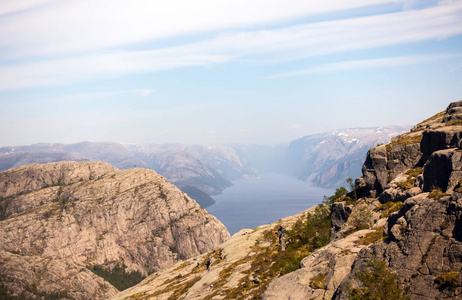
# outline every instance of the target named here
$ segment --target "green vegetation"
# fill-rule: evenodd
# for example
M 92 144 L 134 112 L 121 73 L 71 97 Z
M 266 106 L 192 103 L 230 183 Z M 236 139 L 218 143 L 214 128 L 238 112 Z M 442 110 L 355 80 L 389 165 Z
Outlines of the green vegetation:
M 140 282 L 145 278 L 140 272 L 136 271 L 129 273 L 125 272 L 126 266 L 124 265 L 116 265 L 112 270 L 104 268 L 102 265 L 94 265 L 87 268 L 97 275 L 103 278 L 110 283 L 120 291 L 124 290 L 135 285 Z
M 448 194 L 444 193 L 439 189 L 436 189 L 429 193 L 428 197 L 433 199 L 438 200 L 445 196 L 448 196 Z
M 344 235 L 347 235 L 357 231 L 365 229 L 369 229 L 371 226 L 369 222 L 371 215 L 372 217 L 372 212 L 366 207 L 362 207 L 357 214 L 353 215 L 350 216 L 347 222 L 352 226 L 351 229 L 347 230 Z
M 439 274 L 435 280 L 435 284 L 436 282 L 438 284 L 438 288 L 443 289 L 448 287 L 451 288 L 456 288 L 458 285 L 459 272 L 455 271 L 457 272 L 448 272 Z
M 309 284 L 311 288 L 316 289 L 325 289 L 325 283 L 327 275 L 327 273 L 320 273 L 311 279 Z
M 400 145 L 404 145 L 404 146 L 417 143 L 420 143 L 422 139 L 422 135 L 416 135 L 412 136 L 408 134 L 401 136 L 401 138 L 388 144 L 386 144 L 386 151 L 390 153 L 393 147 L 393 146 Z
M 384 261 L 379 260 L 374 257 L 367 263 L 365 271 L 357 273 L 356 276 L 360 281 L 363 287 L 353 289 L 350 293 L 350 300 L 387 300 L 391 299 L 396 300 L 406 300 L 409 298 L 400 287 L 400 283 L 396 275 L 387 268 Z
M 423 172 L 423 168 L 421 167 L 420 167 L 406 171 L 407 176 L 408 174 L 407 180 L 404 181 L 397 184 L 402 190 L 406 190 L 411 188 L 414 187 L 417 177 L 417 176 Z
M 446 123 L 445 122 L 445 126 L 461 126 L 462 124 L 462 120 L 452 120 Z
M 269 242 L 271 246 L 265 247 L 254 246 L 258 254 L 244 259 L 235 263 L 223 270 L 220 274 L 221 279 L 212 285 L 216 292 L 204 299 L 211 299 L 217 295 L 222 295 L 226 299 L 259 299 L 266 289 L 270 281 L 277 276 L 283 275 L 293 271 L 299 268 L 301 260 L 315 250 L 329 243 L 330 219 L 330 207 L 327 205 L 319 205 L 312 214 L 311 212 L 296 222 L 291 230 L 285 231 L 286 236 L 286 247 L 283 251 L 280 246 L 278 236 L 274 233 L 278 230 L 279 226 L 265 232 L 261 242 Z M 246 276 L 242 278 L 236 288 L 220 291 L 216 288 L 223 286 L 234 271 L 240 265 L 251 260 L 251 268 L 245 271 Z M 318 278 L 320 282 L 322 278 Z
M 444 115 L 445 115 L 445 111 L 441 111 L 433 116 L 417 124 L 417 126 L 421 125 L 428 122 L 436 122 L 441 121 Z
M 362 238 L 358 241 L 355 243 L 362 245 L 367 245 L 375 243 L 380 241 L 383 240 L 383 233 L 384 229 L 385 228 L 381 227 L 372 232 L 368 233 Z
M 380 205 L 373 210 L 377 212 L 380 211 L 382 211 L 380 217 L 383 218 L 389 217 L 391 214 L 402 209 L 403 205 L 404 204 L 400 201 L 396 202 L 388 202 Z
M 329 205 L 333 204 L 335 202 L 342 201 L 344 197 L 346 197 L 347 192 L 348 194 L 348 190 L 344 187 L 339 187 L 341 188 L 337 188 L 334 195 L 328 197 L 326 196 L 323 197 L 324 200 L 323 203 Z

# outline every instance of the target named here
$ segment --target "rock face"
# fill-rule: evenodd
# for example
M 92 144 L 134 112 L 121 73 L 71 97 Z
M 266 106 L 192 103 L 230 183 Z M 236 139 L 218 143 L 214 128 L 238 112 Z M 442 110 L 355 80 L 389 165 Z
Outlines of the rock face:
M 168 267 L 180 261 L 209 251 L 229 237 L 227 230 L 219 221 L 204 210 L 193 200 L 152 170 L 141 169 L 117 170 L 110 164 L 99 162 L 62 162 L 39 165 L 29 165 L 0 173 L 0 204 L 2 219 L 0 223 L 0 261 L 0 276 L 3 287 L 9 295 L 24 297 L 53 297 L 63 296 L 75 299 L 102 299 L 115 294 L 116 290 L 111 284 L 89 270 L 101 269 L 110 272 L 121 267 L 127 275 L 137 272 L 142 275 Z
M 363 176 L 355 181 L 356 189 L 335 201 L 330 209 L 330 243 L 309 253 L 300 263 L 300 268 L 292 272 L 269 275 L 261 270 L 278 268 L 282 262 L 274 257 L 283 257 L 294 245 L 294 234 L 298 221 L 286 225 L 285 220 L 266 226 L 267 230 L 261 233 L 260 227 L 253 231 L 243 230 L 209 254 L 162 272 L 153 275 L 135 287 L 117 295 L 113 299 L 273 299 L 277 300 L 292 299 L 404 299 L 419 300 L 442 299 L 460 299 L 462 295 L 462 157 L 461 141 L 462 126 L 460 126 L 462 101 L 450 105 L 447 110 L 415 126 L 410 132 L 394 138 L 391 143 L 379 146 L 370 150 L 363 167 Z M 260 251 L 267 253 L 278 253 L 279 256 L 266 255 L 262 260 Z M 276 234 L 275 245 L 267 239 Z M 319 238 L 317 231 L 318 227 L 311 227 Z
M 460 117 L 458 108 L 462 106 L 462 101 L 449 105 L 447 110 L 417 125 L 408 133 L 394 138 L 390 144 L 379 146 L 370 150 L 363 167 L 363 177 L 356 180 L 356 195 L 363 198 L 336 203 L 332 206 L 332 217 L 331 244 L 318 250 L 303 260 L 299 270 L 273 280 L 264 295 L 263 299 L 349 299 L 355 294 L 355 299 L 380 297 L 373 292 L 381 291 L 382 299 L 403 299 L 405 294 L 411 299 L 459 299 L 462 295 L 462 220 L 462 179 L 461 175 L 462 153 L 460 148 L 462 128 L 457 121 Z M 321 288 L 312 284 L 319 274 L 324 275 Z M 356 235 L 362 236 L 356 243 L 355 249 L 349 241 Z M 370 275 L 381 266 L 382 274 Z M 380 278 L 375 283 L 373 278 Z
M 118 294 L 110 299 L 219 299 L 258 299 L 253 292 L 260 294 L 264 291 L 259 290 L 259 285 L 263 285 L 265 278 L 265 258 L 279 247 L 279 242 L 276 237 L 279 228 L 291 228 L 297 220 L 304 217 L 306 213 L 313 212 L 316 208 L 312 208 L 297 215 L 280 220 L 276 224 L 263 225 L 253 230 L 249 229 L 243 229 L 234 235 L 215 250 L 201 256 L 187 260 L 168 269 L 153 274 L 137 285 Z

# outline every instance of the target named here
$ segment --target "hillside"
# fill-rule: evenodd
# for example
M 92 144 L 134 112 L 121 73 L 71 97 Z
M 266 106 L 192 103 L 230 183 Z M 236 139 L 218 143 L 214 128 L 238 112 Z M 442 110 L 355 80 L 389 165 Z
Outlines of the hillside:
M 104 299 L 135 283 L 150 273 L 166 268 L 180 261 L 209 251 L 228 238 L 229 234 L 222 224 L 181 191 L 152 170 L 141 169 L 117 170 L 111 164 L 99 162 L 62 162 L 43 164 L 33 164 L 6 171 L 0 173 L 0 270 L 1 293 L 24 298 L 44 297 L 48 299 L 64 297 L 74 299 Z
M 152 275 L 136 286 L 116 295 L 113 299 L 252 299 L 372 299 L 454 299 L 462 297 L 462 233 L 462 151 L 462 100 L 451 104 L 447 110 L 417 125 L 409 132 L 393 138 L 391 143 L 370 149 L 362 169 L 364 175 L 356 180 L 354 190 L 348 193 L 343 189 L 337 189 L 337 194 L 327 199 L 327 204 L 315 207 L 305 212 L 253 230 L 242 230 L 213 251 Z

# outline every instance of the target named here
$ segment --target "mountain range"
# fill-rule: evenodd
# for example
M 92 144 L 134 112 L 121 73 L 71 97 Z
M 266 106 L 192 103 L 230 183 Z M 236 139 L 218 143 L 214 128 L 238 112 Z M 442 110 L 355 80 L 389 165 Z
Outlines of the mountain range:
M 171 144 L 122 144 L 111 142 L 83 142 L 72 144 L 37 144 L 25 146 L 12 146 L 0 148 L 0 171 L 33 163 L 41 163 L 65 161 L 93 161 L 98 160 L 110 163 L 122 170 L 139 167 L 152 169 L 165 177 L 193 198 L 204 208 L 216 203 L 212 196 L 218 194 L 232 185 L 235 180 L 257 177 L 260 172 L 283 172 L 317 186 L 336 187 L 344 183 L 346 178 L 359 176 L 358 171 L 368 149 L 379 143 L 388 142 L 392 137 L 409 129 L 405 126 L 390 126 L 386 127 L 347 129 L 306 136 L 290 143 L 272 146 L 268 145 L 193 145 Z
M 355 180 L 351 190 L 340 188 L 323 203 L 298 214 L 254 229 L 244 229 L 231 237 L 223 225 L 184 193 L 153 170 L 143 168 L 119 169 L 108 163 L 98 161 L 58 162 L 26 165 L 0 172 L 0 297 L 7 299 L 302 299 L 416 299 L 459 299 L 462 292 L 462 101 L 450 103 L 446 110 L 414 126 L 409 132 L 393 137 L 390 143 L 377 145 L 368 151 L 361 169 L 363 175 Z
M 356 179 L 353 190 L 339 189 L 322 204 L 296 215 L 253 229 L 243 229 L 214 250 L 152 275 L 135 286 L 115 295 L 112 299 L 269 299 L 274 300 L 331 299 L 395 299 L 399 300 L 460 299 L 462 293 L 462 101 L 451 103 L 448 109 L 418 124 L 407 133 L 394 137 L 390 143 L 379 145 L 369 150 L 362 166 L 362 176 Z

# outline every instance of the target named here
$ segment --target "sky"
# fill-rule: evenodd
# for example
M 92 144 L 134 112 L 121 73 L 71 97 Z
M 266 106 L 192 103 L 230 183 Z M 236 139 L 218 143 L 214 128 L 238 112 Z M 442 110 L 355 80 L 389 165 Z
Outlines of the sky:
M 0 146 L 25 145 L 35 143 L 72 143 L 82 141 L 109 141 L 125 143 L 162 143 L 209 144 L 242 143 L 273 144 L 287 142 L 306 135 L 344 128 L 415 124 L 445 109 L 450 102 L 462 100 L 462 0 L 423 1 L 415 0 L 177 0 L 164 1 L 150 0 L 0 0 Z

